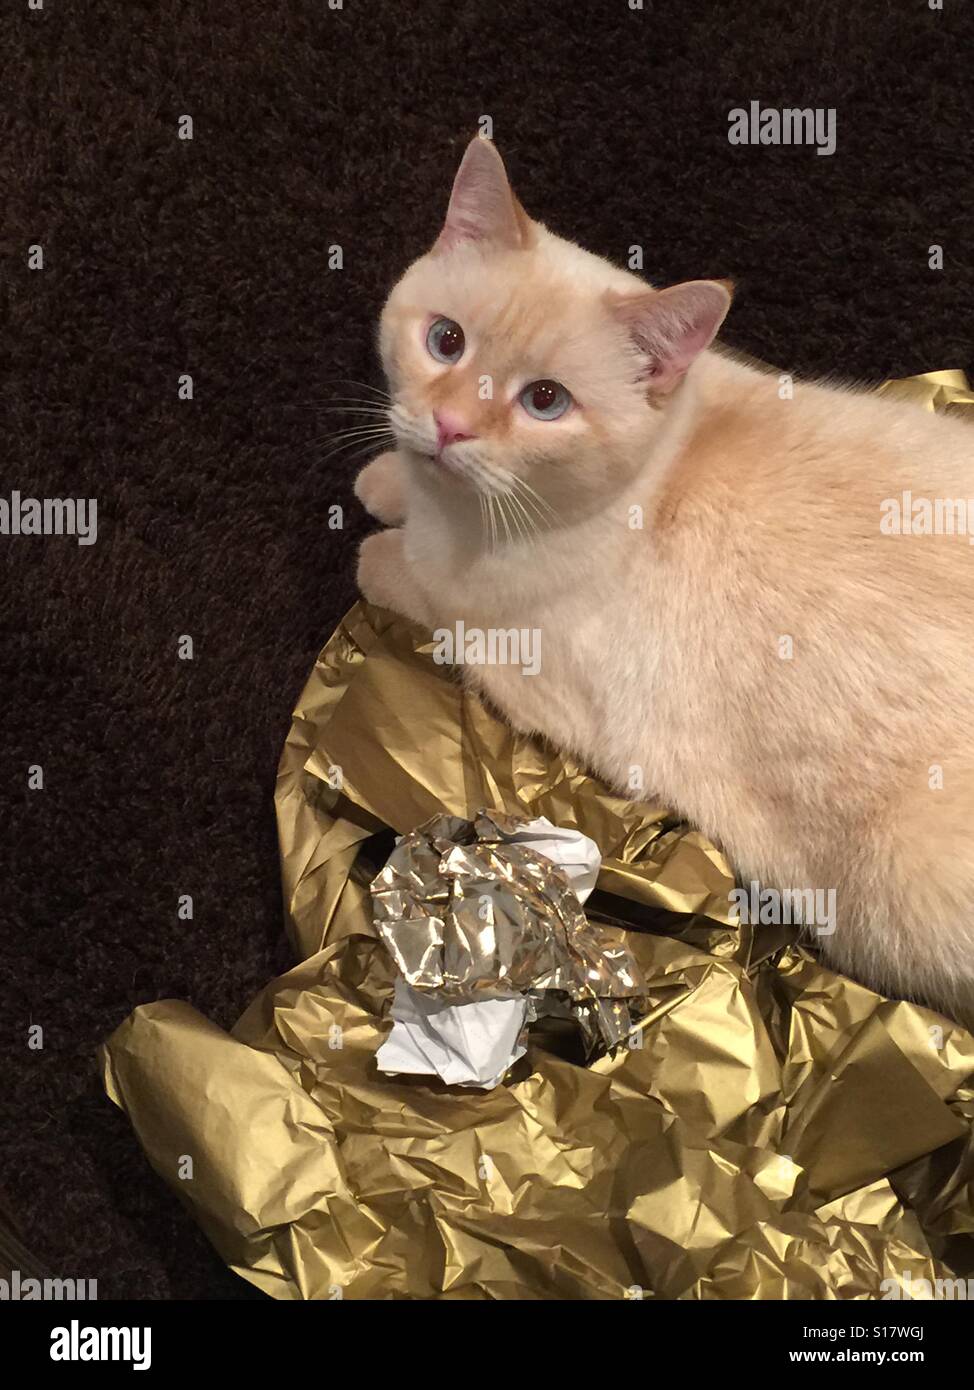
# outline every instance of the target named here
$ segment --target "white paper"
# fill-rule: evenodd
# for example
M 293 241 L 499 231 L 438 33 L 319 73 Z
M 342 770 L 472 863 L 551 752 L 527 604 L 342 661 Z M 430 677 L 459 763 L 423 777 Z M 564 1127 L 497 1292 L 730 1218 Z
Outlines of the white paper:
M 392 1012 L 394 1028 L 377 1053 L 378 1068 L 386 1074 L 434 1074 L 450 1085 L 492 1088 L 502 1080 L 508 1069 L 526 1050 L 517 1042 L 526 1021 L 528 1000 L 523 996 L 457 1003 L 438 997 L 434 992 L 417 990 L 401 979 L 397 979 Z

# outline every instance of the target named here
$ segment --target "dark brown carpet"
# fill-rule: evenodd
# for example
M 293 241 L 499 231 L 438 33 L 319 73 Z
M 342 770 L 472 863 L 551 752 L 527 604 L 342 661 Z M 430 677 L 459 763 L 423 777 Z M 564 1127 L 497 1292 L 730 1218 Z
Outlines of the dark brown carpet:
M 139 1002 L 178 995 L 227 1026 L 264 982 L 285 967 L 272 801 L 276 761 L 294 699 L 319 648 L 353 597 L 354 551 L 367 523 L 351 497 L 352 466 L 323 460 L 321 436 L 337 422 L 307 407 L 344 390 L 338 378 L 378 379 L 371 346 L 375 317 L 392 279 L 435 235 L 458 155 L 485 113 L 529 212 L 616 259 L 641 241 L 652 280 L 730 275 L 739 285 L 725 340 L 788 369 L 871 379 L 972 362 L 971 5 L 954 0 L 931 12 L 926 0 L 748 0 L 747 4 L 650 0 L 636 13 L 625 0 L 350 0 L 337 12 L 325 0 L 47 1 L 38 13 L 19 0 L 5 7 L 7 86 L 1 145 L 5 440 L 1 495 L 98 496 L 99 542 L 83 549 L 67 538 L 0 538 L 3 723 L 0 812 L 3 827 L 0 1184 L 28 1247 L 58 1275 L 97 1278 L 101 1297 L 250 1297 L 146 1165 L 124 1120 L 101 1095 L 94 1048 Z M 748 102 L 837 108 L 838 149 L 830 159 L 805 148 L 732 148 L 726 139 L 728 109 Z M 177 376 L 192 373 L 196 399 L 177 401 Z M 45 270 L 27 271 L 27 246 L 43 244 Z M 326 528 L 332 503 L 348 509 L 343 533 Z M 328 272 L 326 247 L 343 245 L 345 270 Z M 177 896 L 193 895 L 195 920 L 177 921 Z M 44 766 L 44 791 L 27 791 L 30 764 Z M 29 1024 L 44 1026 L 44 1050 L 27 1050 Z M 177 660 L 179 635 L 193 635 L 195 660 Z M 944 245 L 944 271 L 927 269 L 930 244 Z M 182 113 L 196 122 L 192 143 L 175 138 Z

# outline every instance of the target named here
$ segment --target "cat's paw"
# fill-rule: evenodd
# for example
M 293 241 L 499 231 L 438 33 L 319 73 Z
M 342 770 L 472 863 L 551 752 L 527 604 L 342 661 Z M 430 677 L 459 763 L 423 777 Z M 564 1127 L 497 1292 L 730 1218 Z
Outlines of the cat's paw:
M 369 513 L 382 523 L 392 526 L 400 525 L 405 520 L 405 479 L 402 461 L 393 450 L 380 455 L 366 465 L 356 478 L 354 485 L 355 494 Z
M 366 537 L 360 548 L 357 575 L 359 589 L 369 602 L 394 611 L 422 626 L 431 626 L 432 606 L 417 581 L 406 557 L 403 530 L 391 528 Z
M 405 598 L 412 586 L 407 573 L 402 533 L 400 529 L 389 529 L 370 535 L 363 541 L 359 551 L 357 578 L 359 590 L 368 602 L 406 615 Z

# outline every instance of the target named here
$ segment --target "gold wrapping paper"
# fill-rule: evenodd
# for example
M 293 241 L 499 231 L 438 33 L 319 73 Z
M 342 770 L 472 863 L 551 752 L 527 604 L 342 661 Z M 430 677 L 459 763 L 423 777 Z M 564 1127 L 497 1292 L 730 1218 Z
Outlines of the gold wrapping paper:
M 268 1294 L 281 1298 L 847 1299 L 892 1296 L 906 1281 L 974 1274 L 974 1037 L 952 1022 L 911 1004 L 891 1002 L 825 968 L 783 928 L 739 926 L 729 910 L 730 868 L 716 848 L 661 808 L 619 800 L 574 764 L 513 733 L 431 658 L 431 637 L 362 603 L 349 613 L 321 654 L 298 703 L 280 766 L 277 807 L 288 930 L 301 962 L 262 992 L 229 1034 L 177 1000 L 141 1006 L 117 1029 L 102 1050 L 106 1090 L 128 1115 L 153 1166 L 190 1208 L 228 1264 Z M 638 1043 L 584 1066 L 568 1058 L 558 1035 L 530 1047 L 502 1086 L 476 1094 L 426 1078 L 394 1079 L 378 1074 L 374 1055 L 386 1032 L 395 968 L 373 925 L 370 885 L 400 834 L 441 813 L 471 819 L 482 806 L 577 827 L 599 843 L 604 865 L 586 911 L 591 921 L 619 929 L 645 977 L 648 1009 L 638 1027 Z M 974 399 L 959 374 L 934 373 L 884 388 L 974 416 Z

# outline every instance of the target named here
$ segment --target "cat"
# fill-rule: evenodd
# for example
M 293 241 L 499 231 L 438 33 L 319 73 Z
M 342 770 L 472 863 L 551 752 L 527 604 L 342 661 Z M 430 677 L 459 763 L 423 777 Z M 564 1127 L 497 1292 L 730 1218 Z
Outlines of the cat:
M 783 392 L 777 377 L 712 345 L 734 294 L 725 281 L 697 280 L 660 289 L 553 234 L 520 207 L 494 144 L 478 136 L 461 159 L 440 236 L 395 285 L 380 317 L 380 351 L 390 390 L 389 422 L 398 447 L 368 463 L 356 481 L 356 495 L 385 528 L 362 543 L 357 578 L 363 596 L 429 628 L 530 629 L 540 635 L 540 668 L 532 675 L 514 664 L 465 665 L 462 675 L 520 731 L 543 736 L 627 796 L 642 773 L 641 799 L 659 799 L 721 846 L 744 883 L 835 892 L 835 930 L 813 936 L 831 964 L 879 991 L 929 1004 L 969 1024 L 974 1015 L 974 554 L 966 535 L 895 535 L 880 521 L 904 492 L 935 500 L 974 497 L 974 434 L 967 423 L 852 389 L 798 382 Z

